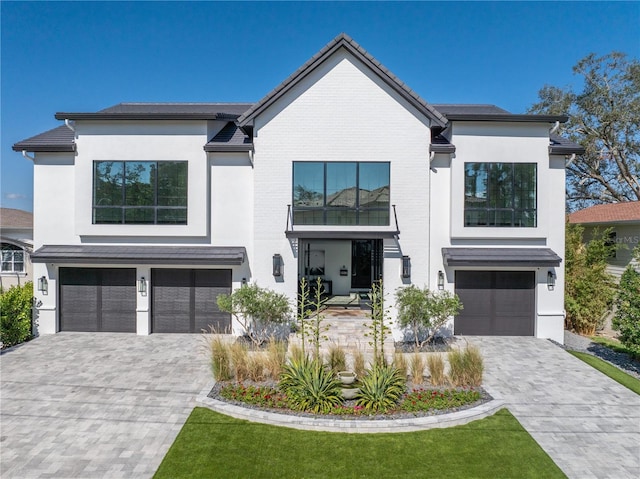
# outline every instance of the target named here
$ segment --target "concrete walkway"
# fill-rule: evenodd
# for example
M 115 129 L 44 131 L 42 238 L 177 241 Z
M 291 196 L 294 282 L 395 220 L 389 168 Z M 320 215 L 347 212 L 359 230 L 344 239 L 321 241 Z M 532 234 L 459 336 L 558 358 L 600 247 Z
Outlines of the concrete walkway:
M 205 384 L 211 381 L 200 335 L 163 335 L 137 336 L 132 334 L 90 333 L 61 333 L 56 335 L 44 336 L 0 355 L 0 478 L 72 478 L 147 478 L 153 475 L 195 404 L 195 398 Z
M 484 386 L 493 397 L 504 400 L 507 407 L 568 477 L 578 479 L 601 478 L 640 478 L 640 396 L 617 383 L 547 340 L 530 338 L 482 337 L 465 337 L 480 347 L 485 358 L 486 368 Z

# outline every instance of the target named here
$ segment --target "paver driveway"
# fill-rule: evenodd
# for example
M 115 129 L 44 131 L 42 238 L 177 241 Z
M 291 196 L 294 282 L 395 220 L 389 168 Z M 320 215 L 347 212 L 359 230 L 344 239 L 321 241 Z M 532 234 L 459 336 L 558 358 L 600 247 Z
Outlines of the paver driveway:
M 486 372 L 483 386 L 495 397 L 505 400 L 507 407 L 569 478 L 581 479 L 596 478 L 640 478 L 640 396 L 620 385 L 549 341 L 534 338 L 478 337 L 468 336 L 468 340 L 480 346 L 485 359 Z
M 194 399 L 203 387 L 211 380 L 200 335 L 158 334 L 147 336 L 110 333 L 61 333 L 56 335 L 44 336 L 0 356 L 1 405 L 0 430 L 0 478 L 54 477 L 59 478 L 76 477 L 143 478 L 152 476 L 195 404 Z

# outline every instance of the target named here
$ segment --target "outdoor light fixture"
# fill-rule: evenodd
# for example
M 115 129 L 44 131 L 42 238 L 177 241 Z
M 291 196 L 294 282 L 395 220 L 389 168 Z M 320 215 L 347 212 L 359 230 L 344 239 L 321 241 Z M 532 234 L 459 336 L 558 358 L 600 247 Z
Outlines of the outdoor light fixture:
M 279 254 L 274 254 L 273 257 L 273 276 L 276 277 L 281 277 L 282 275 L 282 256 Z
M 147 291 L 147 287 L 145 277 L 141 277 L 138 281 L 138 292 L 144 295 Z
M 243 286 L 247 284 L 247 280 L 246 277 L 243 277 L 241 283 Z
M 556 276 L 554 272 L 550 270 L 549 270 L 547 274 L 547 284 L 548 290 L 553 291 L 555 287 Z
M 410 257 L 406 255 L 402 255 L 402 278 L 409 278 L 410 276 Z
M 37 289 L 44 294 L 48 294 L 48 282 L 46 276 L 41 276 L 43 277 L 38 278 L 38 283 Z
M 438 272 L 437 285 L 439 290 L 443 290 L 444 288 L 444 286 L 445 280 L 443 271 L 439 270 Z

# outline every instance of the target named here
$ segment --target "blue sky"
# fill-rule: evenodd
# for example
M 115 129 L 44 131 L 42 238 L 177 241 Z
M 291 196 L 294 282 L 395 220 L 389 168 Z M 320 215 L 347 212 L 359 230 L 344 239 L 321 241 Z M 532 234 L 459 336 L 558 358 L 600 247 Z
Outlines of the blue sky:
M 120 102 L 214 102 L 257 101 L 339 33 L 346 32 L 426 100 L 433 103 L 492 103 L 519 114 L 536 101 L 538 90 L 545 84 L 560 86 L 580 83 L 570 70 L 577 61 L 592 52 L 603 54 L 615 50 L 640 58 L 640 2 L 256 2 L 0 2 L 1 29 L 1 206 L 33 210 L 32 163 L 11 150 L 11 144 L 62 124 L 52 117 L 56 111 L 95 111 Z

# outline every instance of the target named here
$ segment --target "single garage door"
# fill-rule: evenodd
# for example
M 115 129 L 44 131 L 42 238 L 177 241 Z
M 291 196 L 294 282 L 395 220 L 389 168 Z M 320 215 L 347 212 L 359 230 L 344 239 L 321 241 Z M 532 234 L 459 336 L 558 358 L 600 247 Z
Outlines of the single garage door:
M 191 269 L 152 269 L 152 332 L 161 333 L 200 333 L 212 326 L 217 332 L 230 332 L 231 318 L 230 314 L 221 312 L 217 305 L 217 297 L 221 294 L 229 294 L 231 290 L 232 279 L 231 270 Z
M 455 271 L 455 291 L 462 301 L 464 309 L 454 320 L 454 333 L 462 335 L 485 335 L 530 336 L 534 335 L 535 315 L 535 272 L 529 271 Z
M 60 331 L 113 332 L 136 332 L 136 270 L 125 268 L 60 268 L 59 273 L 60 315 Z

